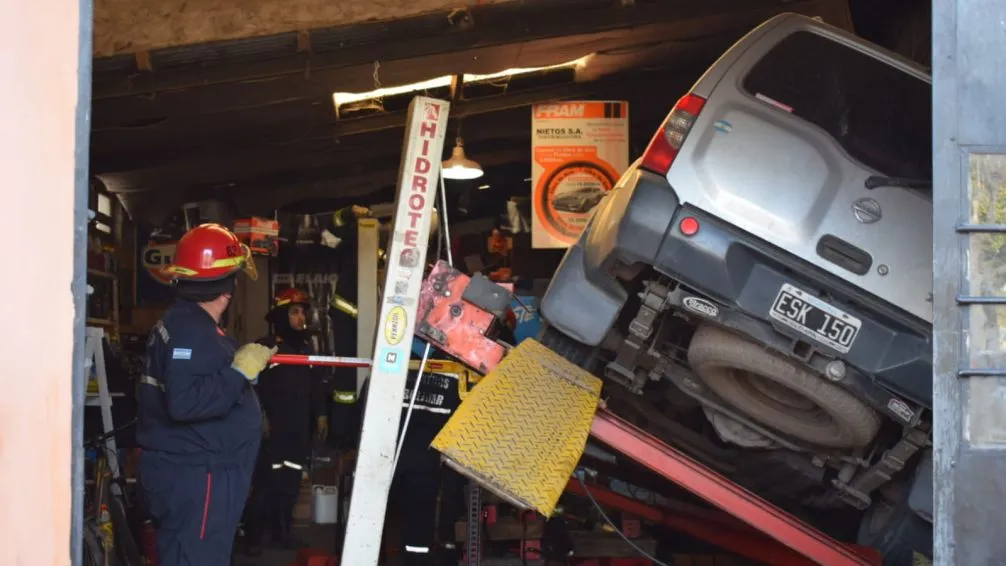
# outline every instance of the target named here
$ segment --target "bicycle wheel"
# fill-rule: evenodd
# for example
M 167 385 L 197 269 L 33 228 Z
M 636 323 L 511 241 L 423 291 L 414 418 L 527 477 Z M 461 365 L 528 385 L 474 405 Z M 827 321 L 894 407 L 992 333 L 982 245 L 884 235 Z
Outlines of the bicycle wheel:
M 105 553 L 102 541 L 94 526 L 89 522 L 85 524 L 83 531 L 83 564 L 86 566 L 105 566 Z
M 121 495 L 110 493 L 108 506 L 114 534 L 115 546 L 115 551 L 122 566 L 142 566 L 143 562 L 134 534 L 130 528 L 125 504 Z

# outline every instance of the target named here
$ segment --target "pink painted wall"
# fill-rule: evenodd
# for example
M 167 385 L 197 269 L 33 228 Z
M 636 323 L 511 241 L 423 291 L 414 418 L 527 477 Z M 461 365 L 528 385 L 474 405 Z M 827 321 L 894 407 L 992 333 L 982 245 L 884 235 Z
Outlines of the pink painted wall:
M 3 176 L 3 218 L 0 222 L 0 318 L 5 326 L 0 346 L 4 366 L 0 370 L 0 566 L 70 565 L 71 473 L 71 375 L 74 309 L 72 301 L 75 116 L 77 96 L 79 3 L 75 0 L 6 0 L 0 24 L 0 170 Z

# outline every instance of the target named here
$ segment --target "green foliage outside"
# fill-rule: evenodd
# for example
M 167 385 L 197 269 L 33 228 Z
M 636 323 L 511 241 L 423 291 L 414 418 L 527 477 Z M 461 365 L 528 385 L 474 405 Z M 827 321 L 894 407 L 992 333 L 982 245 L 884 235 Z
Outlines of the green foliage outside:
M 970 157 L 969 168 L 970 223 L 991 224 L 1006 225 L 1006 155 L 978 154 Z M 967 294 L 983 296 L 1006 296 L 1006 234 L 972 234 L 970 238 L 969 269 L 968 277 L 970 288 Z M 983 353 L 995 354 L 1005 349 L 999 329 L 1006 325 L 1006 307 L 990 305 L 973 308 L 970 317 L 970 349 L 972 353 L 972 365 L 991 366 L 992 360 L 979 360 Z

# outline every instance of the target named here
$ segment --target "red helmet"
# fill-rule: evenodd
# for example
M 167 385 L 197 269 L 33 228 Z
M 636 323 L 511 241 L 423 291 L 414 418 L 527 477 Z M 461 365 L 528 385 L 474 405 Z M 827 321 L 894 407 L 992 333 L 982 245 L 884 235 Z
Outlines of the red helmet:
M 288 288 L 278 293 L 274 298 L 273 309 L 284 307 L 296 304 L 300 304 L 306 308 L 311 305 L 308 294 L 296 288 Z
M 216 281 L 231 275 L 242 269 L 253 280 L 257 279 L 257 272 L 248 247 L 240 242 L 235 234 L 218 224 L 203 224 L 188 231 L 177 243 L 174 256 L 171 263 L 162 270 L 165 275 L 174 280 L 184 280 L 201 282 Z

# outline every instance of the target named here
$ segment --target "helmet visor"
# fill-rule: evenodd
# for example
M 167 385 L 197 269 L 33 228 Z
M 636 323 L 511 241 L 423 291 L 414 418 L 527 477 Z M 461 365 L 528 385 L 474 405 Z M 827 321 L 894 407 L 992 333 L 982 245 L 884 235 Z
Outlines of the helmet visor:
M 246 245 L 242 244 L 241 247 L 244 254 L 244 259 L 242 265 L 243 271 L 248 278 L 254 281 L 258 279 L 258 273 L 255 260 L 252 256 L 251 249 Z
M 211 267 L 215 269 L 223 268 L 227 269 L 229 273 L 233 273 L 240 269 L 252 280 L 257 280 L 258 274 L 251 250 L 246 244 L 240 244 L 240 255 L 236 255 L 214 261 Z

